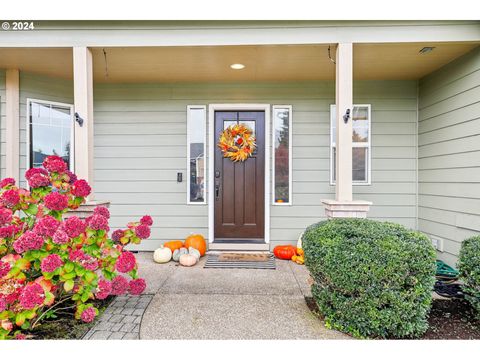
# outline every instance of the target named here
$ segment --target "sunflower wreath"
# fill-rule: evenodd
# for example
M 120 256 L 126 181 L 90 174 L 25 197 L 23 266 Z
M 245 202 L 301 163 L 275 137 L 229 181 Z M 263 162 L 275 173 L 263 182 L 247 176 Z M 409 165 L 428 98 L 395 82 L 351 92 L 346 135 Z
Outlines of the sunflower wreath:
M 244 161 L 252 155 L 256 147 L 255 138 L 250 128 L 242 124 L 236 124 L 229 127 L 222 132 L 219 139 L 218 146 L 222 152 L 224 157 L 236 162 L 240 161 Z

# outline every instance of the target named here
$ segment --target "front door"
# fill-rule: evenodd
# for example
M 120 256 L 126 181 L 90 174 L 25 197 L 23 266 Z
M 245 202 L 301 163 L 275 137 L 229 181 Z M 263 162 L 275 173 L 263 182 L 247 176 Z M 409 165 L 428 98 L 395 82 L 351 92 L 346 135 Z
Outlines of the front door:
M 265 111 L 215 111 L 215 138 L 214 199 L 215 225 L 214 230 L 215 240 L 227 241 L 232 240 L 264 240 L 264 212 L 265 190 L 264 186 L 265 180 Z M 252 129 L 255 135 L 257 147 L 252 156 L 243 162 L 234 162 L 225 157 L 217 145 L 221 132 L 228 127 L 237 123 L 241 123 Z

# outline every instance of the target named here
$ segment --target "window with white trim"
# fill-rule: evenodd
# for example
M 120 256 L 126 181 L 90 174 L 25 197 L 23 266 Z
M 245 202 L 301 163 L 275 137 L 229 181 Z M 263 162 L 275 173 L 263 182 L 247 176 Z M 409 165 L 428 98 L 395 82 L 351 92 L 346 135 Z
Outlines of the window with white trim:
M 71 170 L 73 170 L 74 142 L 74 130 L 73 105 L 39 100 L 27 99 L 27 106 L 28 119 L 27 130 L 27 147 L 28 167 L 41 167 L 44 159 L 48 156 L 53 155 L 59 156 L 65 160 Z
M 205 193 L 206 185 L 206 174 L 205 170 L 206 152 L 206 106 L 202 105 L 189 105 L 187 108 L 187 204 L 206 204 L 206 198 Z
M 352 180 L 354 185 L 369 185 L 371 182 L 371 105 L 366 104 L 354 105 L 352 115 Z M 331 185 L 335 184 L 336 168 L 336 106 L 332 104 L 330 109 L 331 119 L 331 144 L 330 159 L 331 157 L 330 179 Z
M 273 204 L 278 205 L 290 205 L 292 202 L 292 105 L 273 105 L 272 119 L 273 127 L 272 131 L 273 139 L 272 143 L 273 147 Z

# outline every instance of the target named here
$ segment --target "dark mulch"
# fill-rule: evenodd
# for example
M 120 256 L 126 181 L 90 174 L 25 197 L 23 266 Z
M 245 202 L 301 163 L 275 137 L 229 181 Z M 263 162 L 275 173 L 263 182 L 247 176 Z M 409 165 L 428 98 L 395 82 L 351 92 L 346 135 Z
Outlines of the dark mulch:
M 473 310 L 465 300 L 458 299 L 444 300 L 435 299 L 432 304 L 432 308 L 428 320 L 429 324 L 429 328 L 425 334 L 419 339 L 480 339 L 480 320 L 475 318 Z M 316 316 L 322 319 L 318 309 L 317 305 L 312 297 L 305 298 L 308 307 Z
M 43 340 L 64 339 L 68 340 L 77 339 L 81 339 L 88 330 L 94 326 L 95 322 L 89 323 L 84 323 L 83 321 L 74 319 L 74 309 L 70 309 L 60 314 L 59 314 L 57 318 L 46 319 L 32 331 L 24 332 L 30 339 Z M 110 303 L 114 297 L 110 297 L 104 300 L 97 300 L 93 302 L 93 305 L 99 309 L 99 317 L 103 312 Z M 67 303 L 64 304 L 67 308 Z
M 473 310 L 465 300 L 456 299 L 450 300 L 434 300 L 432 306 L 429 318 L 429 328 L 421 339 L 480 339 L 480 320 L 476 319 Z

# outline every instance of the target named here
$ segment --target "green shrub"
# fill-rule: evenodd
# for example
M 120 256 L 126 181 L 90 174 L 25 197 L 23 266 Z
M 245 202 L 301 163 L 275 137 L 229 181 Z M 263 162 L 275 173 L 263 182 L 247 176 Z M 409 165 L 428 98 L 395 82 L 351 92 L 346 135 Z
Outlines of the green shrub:
M 307 228 L 302 238 L 306 264 L 313 278 L 312 293 L 328 327 L 349 333 L 357 337 L 415 337 L 424 333 L 428 327 L 427 317 L 431 304 L 431 293 L 434 283 L 436 254 L 430 241 L 424 234 L 409 230 L 398 224 L 361 219 L 337 219 L 320 222 Z
M 460 274 L 460 278 L 464 283 L 462 287 L 465 297 L 476 311 L 478 316 L 480 317 L 480 236 L 474 236 L 465 240 L 462 244 L 459 256 L 459 261 L 458 265 Z

